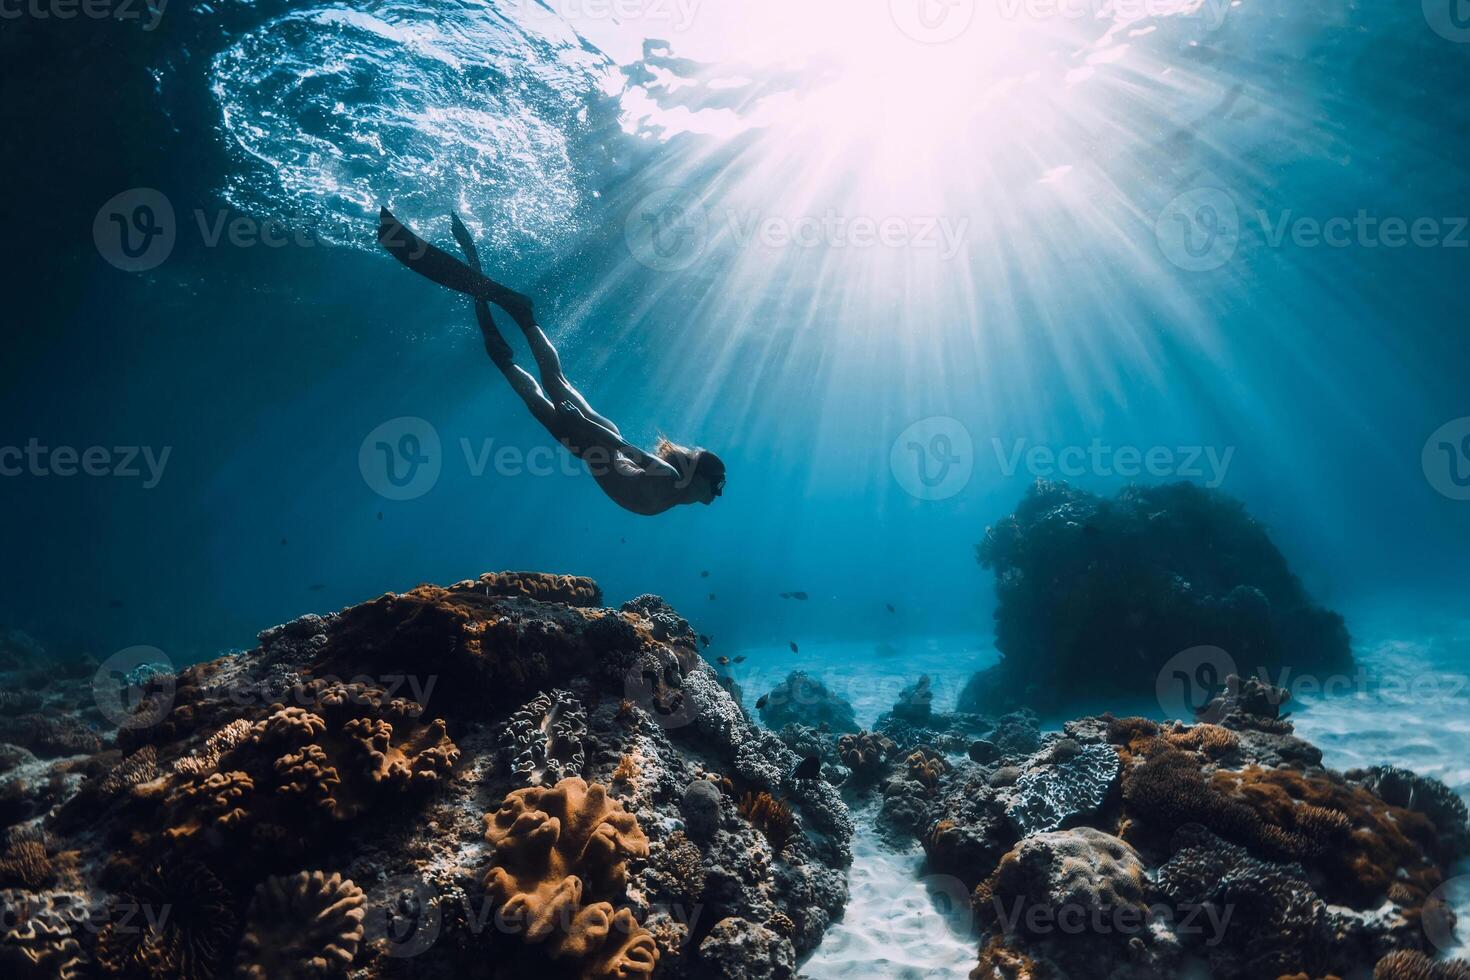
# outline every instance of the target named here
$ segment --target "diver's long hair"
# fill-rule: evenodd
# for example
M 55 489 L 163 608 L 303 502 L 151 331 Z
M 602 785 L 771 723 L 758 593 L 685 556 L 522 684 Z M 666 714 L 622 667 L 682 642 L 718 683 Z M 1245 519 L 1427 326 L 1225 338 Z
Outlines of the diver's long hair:
M 682 461 L 692 462 L 702 449 L 688 447 L 675 443 L 661 434 L 657 438 L 654 452 L 658 457 L 671 465 L 678 467 Z
M 660 458 L 678 471 L 680 486 L 687 486 L 695 476 L 702 476 L 713 484 L 717 484 L 715 494 L 719 496 L 719 488 L 724 483 L 725 465 L 719 457 L 708 450 L 698 447 L 691 448 L 675 443 L 661 435 L 657 439 L 654 452 Z

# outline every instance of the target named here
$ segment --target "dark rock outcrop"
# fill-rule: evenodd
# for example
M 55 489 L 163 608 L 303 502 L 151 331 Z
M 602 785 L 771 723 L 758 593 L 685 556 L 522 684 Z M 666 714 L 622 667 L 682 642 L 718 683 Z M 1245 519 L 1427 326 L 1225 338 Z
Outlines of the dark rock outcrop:
M 1082 699 L 1113 695 L 1132 697 L 1153 692 L 1160 669 L 1179 652 L 1206 644 L 1226 650 L 1243 676 L 1290 667 L 1299 672 L 1345 672 L 1353 666 L 1348 634 L 1341 617 L 1313 603 L 1266 532 L 1236 499 L 1186 483 L 1126 488 L 1107 500 L 1060 482 L 1037 481 L 1014 512 L 989 529 L 977 550 L 979 562 L 996 573 L 996 645 L 1003 657 L 999 665 L 975 675 L 959 695 L 959 710 L 989 714 L 1024 705 L 1053 710 Z

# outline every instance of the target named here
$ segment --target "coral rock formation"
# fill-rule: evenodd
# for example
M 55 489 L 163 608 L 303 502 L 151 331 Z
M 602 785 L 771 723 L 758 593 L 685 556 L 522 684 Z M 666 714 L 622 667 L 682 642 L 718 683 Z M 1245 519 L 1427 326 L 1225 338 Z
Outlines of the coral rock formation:
M 507 768 L 532 786 L 556 783 L 569 776 L 580 776 L 585 765 L 583 742 L 587 728 L 585 710 L 568 691 L 556 690 L 540 694 L 511 716 L 503 735 L 501 745 Z
M 859 730 L 851 704 L 844 698 L 830 691 L 824 684 L 801 671 L 794 671 L 779 685 L 767 694 L 764 706 L 759 709 L 760 718 L 770 728 L 779 729 L 788 724 L 797 724 L 816 729 L 826 724 L 830 731 L 838 733 L 855 732 Z

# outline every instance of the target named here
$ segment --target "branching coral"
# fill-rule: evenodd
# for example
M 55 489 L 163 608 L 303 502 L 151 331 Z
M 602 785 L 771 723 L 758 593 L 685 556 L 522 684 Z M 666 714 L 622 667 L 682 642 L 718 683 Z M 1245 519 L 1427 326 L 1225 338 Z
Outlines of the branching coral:
M 661 845 L 653 847 L 650 861 L 651 877 L 655 888 L 665 896 L 691 907 L 700 900 L 706 883 L 706 874 L 702 864 L 702 856 L 698 847 L 681 831 L 674 831 Z
M 765 792 L 745 794 L 737 806 L 738 813 L 760 831 L 767 839 L 775 853 L 779 855 L 791 841 L 796 831 L 795 819 L 788 804 Z
M 1386 955 L 1375 965 L 1372 980 L 1470 980 L 1470 962 L 1462 960 L 1436 961 L 1417 950 L 1397 950 Z
M 554 784 L 569 776 L 580 776 L 585 766 L 584 740 L 587 730 L 586 711 L 568 691 L 554 690 L 539 695 L 511 716 L 501 737 L 501 749 L 505 767 L 531 786 Z
M 572 776 L 551 788 L 528 788 L 511 793 L 496 812 L 486 817 L 486 838 L 495 848 L 495 858 L 485 880 L 486 893 L 498 909 L 498 921 L 522 929 L 527 944 L 545 944 L 552 958 L 572 961 L 584 980 L 651 974 L 659 958 L 653 936 L 639 925 L 631 910 L 613 907 L 626 887 L 626 861 L 649 856 L 649 844 L 634 816 L 608 797 L 606 788 Z
M 249 909 L 246 928 L 237 957 L 236 975 L 244 980 L 272 980 L 277 977 L 316 977 L 342 974 L 353 961 L 364 934 L 364 894 L 352 881 L 343 879 L 340 873 L 302 872 L 294 875 L 270 877 L 258 887 Z
M 205 980 L 214 976 L 233 943 L 237 924 L 230 894 L 205 866 L 193 860 L 171 860 L 148 870 L 113 902 L 108 921 L 97 936 L 97 961 L 105 975 L 140 980 Z
M 152 745 L 146 745 L 129 755 L 104 778 L 99 787 L 100 794 L 106 798 L 114 797 L 129 790 L 137 785 L 154 779 L 158 775 L 157 756 L 157 748 Z

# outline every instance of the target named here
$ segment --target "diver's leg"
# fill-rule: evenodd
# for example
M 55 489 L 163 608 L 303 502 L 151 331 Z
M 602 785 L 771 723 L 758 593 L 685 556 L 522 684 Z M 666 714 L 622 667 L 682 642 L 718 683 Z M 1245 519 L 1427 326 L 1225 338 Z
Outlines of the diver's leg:
M 526 337 L 541 376 L 546 398 L 555 404 L 570 400 L 585 417 L 609 430 L 616 435 L 621 435 L 616 425 L 595 411 L 580 392 L 570 383 L 563 373 L 558 353 L 548 338 L 531 317 L 516 319 Z M 476 273 L 483 270 L 472 236 L 457 216 L 452 216 L 452 232 L 465 255 L 468 264 Z M 503 346 L 504 341 L 494 327 L 490 312 L 485 302 L 480 299 L 475 305 L 482 332 L 486 337 L 488 351 L 492 334 Z M 490 326 L 486 333 L 487 322 Z
M 483 337 L 487 354 L 539 422 L 551 430 L 556 420 L 556 409 L 554 404 L 545 394 L 534 378 L 514 363 L 513 352 L 499 332 L 487 303 L 481 299 L 475 299 L 474 306 L 477 321 Z M 453 223 L 455 237 L 464 251 L 469 264 L 477 271 L 481 268 L 473 241 L 456 216 Z

